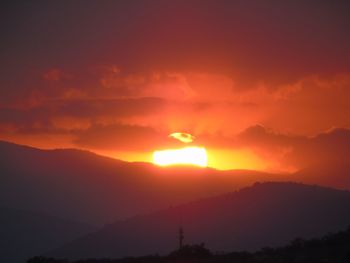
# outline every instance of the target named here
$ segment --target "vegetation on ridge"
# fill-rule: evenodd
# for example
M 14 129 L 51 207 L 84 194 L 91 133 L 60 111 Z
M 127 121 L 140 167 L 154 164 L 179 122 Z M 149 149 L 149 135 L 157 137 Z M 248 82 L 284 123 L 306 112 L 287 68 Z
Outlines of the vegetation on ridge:
M 292 241 L 287 245 L 283 247 L 273 248 L 267 247 L 253 253 L 244 251 L 227 253 L 211 253 L 203 244 L 197 245 L 185 245 L 181 248 L 172 252 L 166 256 L 152 255 L 141 257 L 131 257 L 119 259 L 89 259 L 74 261 L 70 261 L 63 259 L 59 259 L 40 257 L 34 257 L 28 260 L 27 263 L 160 263 L 177 262 L 200 263 L 224 263 L 228 262 L 243 263 L 322 263 L 326 262 L 339 263 L 346 263 L 350 262 L 350 226 L 346 231 L 342 231 L 334 234 L 329 234 L 321 238 L 306 240 L 299 238 Z

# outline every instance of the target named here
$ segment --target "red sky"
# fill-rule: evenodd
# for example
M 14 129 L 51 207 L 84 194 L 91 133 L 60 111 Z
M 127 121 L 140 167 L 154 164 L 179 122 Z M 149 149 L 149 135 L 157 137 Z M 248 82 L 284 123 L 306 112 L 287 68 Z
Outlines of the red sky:
M 235 168 L 291 171 L 326 161 L 346 160 L 350 146 L 350 36 L 349 1 L 183 1 L 152 1 L 10 1 L 1 4 L 1 26 L 0 129 L 0 139 L 42 148 L 72 147 L 86 149 L 129 161 L 150 161 L 154 150 L 183 145 L 167 137 L 171 132 L 186 132 L 196 136 L 194 144 L 205 146 L 209 153 L 209 165 L 221 169 Z

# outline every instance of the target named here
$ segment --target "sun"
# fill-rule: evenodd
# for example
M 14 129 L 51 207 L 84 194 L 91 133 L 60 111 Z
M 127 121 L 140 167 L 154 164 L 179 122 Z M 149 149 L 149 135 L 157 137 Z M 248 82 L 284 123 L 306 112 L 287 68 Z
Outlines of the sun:
M 194 146 L 192 147 L 186 147 L 178 149 L 172 149 L 156 151 L 153 154 L 153 163 L 157 165 L 163 166 L 174 165 L 193 165 L 203 167 L 207 167 L 208 161 L 206 149 L 203 147 L 198 147 Z

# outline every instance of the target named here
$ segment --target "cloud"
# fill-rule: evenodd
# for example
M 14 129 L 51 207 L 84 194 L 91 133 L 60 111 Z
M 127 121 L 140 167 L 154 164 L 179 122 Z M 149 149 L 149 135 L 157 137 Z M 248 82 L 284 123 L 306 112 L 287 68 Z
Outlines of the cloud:
M 126 93 L 147 80 L 138 72 L 202 72 L 205 80 L 207 73 L 222 75 L 234 80 L 236 89 L 247 90 L 261 82 L 272 84 L 278 86 L 294 82 L 304 77 L 315 73 L 322 75 L 348 71 L 350 56 L 347 51 L 350 41 L 347 31 L 349 24 L 348 14 L 349 6 L 345 1 L 336 1 L 330 10 L 329 4 L 318 3 L 316 9 L 314 3 L 286 1 L 282 4 L 264 3 L 257 1 L 253 3 L 222 1 L 203 1 L 197 5 L 194 0 L 191 4 L 175 1 L 170 4 L 155 1 L 148 4 L 149 8 L 133 3 L 91 3 L 82 5 L 78 3 L 34 5 L 31 11 L 32 16 L 23 15 L 27 11 L 25 7 L 13 4 L 7 6 L 9 16 L 3 16 L 3 24 L 13 25 L 5 29 L 2 39 L 4 54 L 1 64 L 3 72 L 1 80 L 0 98 L 22 96 L 27 90 L 39 88 L 33 75 L 45 76 L 53 80 L 62 80 L 61 72 L 72 74 L 71 88 L 76 88 L 76 78 L 83 82 L 83 88 L 100 85 L 107 89 L 118 86 L 121 92 L 120 79 L 126 71 L 128 77 Z M 90 69 L 100 65 L 111 65 L 109 72 L 94 78 L 90 76 L 97 73 Z M 57 23 L 59 17 L 65 17 L 64 21 Z M 31 32 L 36 27 L 40 32 Z M 74 10 L 82 10 L 78 15 Z M 178 18 L 181 13 L 181 22 Z
M 174 132 L 176 133 L 172 133 L 168 136 L 170 137 L 180 141 L 184 143 L 189 143 L 193 142 L 193 141 L 195 137 L 192 135 L 187 133 L 179 132 Z
M 30 110 L 41 108 L 51 114 L 53 118 L 71 117 L 76 118 L 88 118 L 92 122 L 104 122 L 121 121 L 128 124 L 148 126 L 158 129 L 167 129 L 170 133 L 177 130 L 184 130 L 197 134 L 215 133 L 219 132 L 226 136 L 231 136 L 250 126 L 255 123 L 259 123 L 285 133 L 308 135 L 316 134 L 332 127 L 346 127 L 349 123 L 348 116 L 350 112 L 347 99 L 350 95 L 350 74 L 346 73 L 323 76 L 315 74 L 282 84 L 278 84 L 261 79 L 250 82 L 250 86 L 244 86 L 234 74 L 202 71 L 134 70 L 120 67 L 113 64 L 105 64 L 88 68 L 82 68 L 77 71 L 57 68 L 45 70 L 45 74 L 64 75 L 59 81 L 42 81 L 34 82 L 32 91 L 18 101 L 8 101 L 6 105 L 2 105 L 3 109 Z M 38 114 L 38 122 L 42 118 Z
M 123 151 L 139 151 L 143 152 L 147 151 L 149 152 L 157 149 L 177 146 L 180 144 L 170 140 L 169 140 L 166 133 L 147 127 L 132 125 L 115 124 L 111 125 L 94 125 L 87 129 L 76 133 L 76 138 L 73 142 L 78 146 L 86 148 L 92 148 L 96 150 Z
M 267 129 L 260 125 L 259 125 L 248 128 L 236 137 L 232 145 L 236 145 L 236 147 L 241 147 L 253 149 L 258 152 L 260 156 L 269 156 L 272 158 L 277 158 L 282 165 L 295 167 L 301 169 L 301 168 L 318 166 L 322 167 L 326 164 L 348 163 L 348 156 L 350 156 L 350 129 L 342 128 L 337 128 L 329 130 L 330 131 L 320 133 L 315 136 L 299 136 L 277 133 Z
M 18 128 L 29 127 L 34 126 L 40 123 L 47 126 L 53 125 L 57 120 L 68 119 L 74 119 L 78 122 L 81 120 L 85 121 L 87 120 L 92 123 L 111 123 L 119 121 L 124 118 L 131 118 L 137 116 L 145 116 L 159 112 L 165 107 L 165 103 L 162 99 L 156 98 L 136 98 L 134 99 L 70 99 L 46 100 L 36 107 L 24 108 L 0 108 L 0 124 L 12 125 Z M 69 130 L 73 128 L 69 125 L 65 127 L 60 127 Z
M 22 135 L 35 135 L 68 134 L 77 140 L 66 143 L 75 143 L 79 146 L 90 147 L 87 138 L 93 138 L 90 144 L 95 147 L 127 150 L 127 146 L 122 143 L 123 147 L 105 142 L 108 138 L 98 140 L 98 136 L 113 136 L 112 130 L 117 134 L 119 129 L 140 130 L 145 132 L 144 140 L 148 140 L 149 144 L 142 142 L 143 138 L 141 132 L 134 136 L 140 139 L 140 149 L 150 149 L 156 147 L 162 147 L 168 143 L 154 138 L 167 137 L 167 134 L 183 130 L 196 136 L 196 143 L 210 147 L 216 147 L 238 149 L 243 147 L 253 149 L 260 156 L 266 159 L 273 159 L 285 165 L 302 165 L 303 160 L 291 155 L 310 138 L 332 127 L 349 127 L 348 117 L 350 113 L 348 104 L 350 81 L 350 74 L 337 74 L 326 77 L 317 75 L 308 76 L 288 84 L 273 86 L 268 83 L 261 82 L 247 89 L 242 89 L 234 78 L 222 74 L 205 72 L 131 71 L 112 65 L 107 65 L 98 69 L 94 68 L 90 73 L 86 72 L 85 79 L 80 76 L 68 71 L 69 79 L 64 78 L 29 95 L 26 103 L 24 96 L 21 102 L 15 102 L 0 106 L 0 137 Z M 130 145 L 131 151 L 136 149 L 136 145 Z M 252 126 L 255 122 L 262 125 Z M 155 133 L 150 137 L 151 130 Z
M 45 72 L 44 71 L 43 77 L 45 80 L 52 81 L 59 81 L 61 80 L 69 77 L 69 75 L 65 74 L 62 70 L 55 68 L 53 69 L 51 69 Z
M 350 152 L 350 129 L 340 128 L 336 128 L 329 131 L 321 133 L 316 136 L 308 138 L 295 144 L 294 150 L 289 153 L 286 157 L 287 161 L 297 163 L 300 167 L 317 166 L 322 167 L 326 165 L 348 164 L 349 160 Z

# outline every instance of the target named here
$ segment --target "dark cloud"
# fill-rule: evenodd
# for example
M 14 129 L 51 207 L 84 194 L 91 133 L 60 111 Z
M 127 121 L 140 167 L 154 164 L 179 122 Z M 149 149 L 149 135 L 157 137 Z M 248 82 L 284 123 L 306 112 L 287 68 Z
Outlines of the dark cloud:
M 286 165 L 292 165 L 298 169 L 312 166 L 323 166 L 326 164 L 346 164 L 350 155 L 350 129 L 340 128 L 333 129 L 327 132 L 324 132 L 312 137 L 300 136 L 296 136 L 276 133 L 271 130 L 269 130 L 260 125 L 256 125 L 247 129 L 236 137 L 232 145 L 236 145 L 236 147 L 246 147 L 257 150 L 262 155 L 266 154 L 270 156 L 279 156 L 280 162 Z
M 39 123 L 48 126 L 53 125 L 54 119 L 59 118 L 66 117 L 79 119 L 84 118 L 92 122 L 98 122 L 98 120 L 105 117 L 109 117 L 109 121 L 112 122 L 124 117 L 145 116 L 160 111 L 165 105 L 164 100 L 157 98 L 138 98 L 136 99 L 100 99 L 78 100 L 57 100 L 47 101 L 40 106 L 27 109 L 18 109 L 4 108 L 0 109 L 0 122 L 3 124 L 9 124 L 15 127 L 20 128 L 37 125 Z M 70 129 L 69 125 L 67 125 L 66 129 Z
M 119 65 L 129 72 L 148 70 L 169 70 L 182 71 L 193 70 L 228 73 L 249 83 L 261 80 L 269 81 L 289 82 L 314 73 L 330 73 L 348 71 L 350 56 L 347 51 L 350 41 L 348 30 L 350 23 L 348 15 L 350 9 L 347 1 L 262 1 L 203 1 L 193 0 L 164 2 L 159 0 L 142 3 L 138 1 L 92 1 L 88 3 L 80 1 L 45 1 L 29 2 L 25 1 L 8 4 L 2 8 L 1 24 L 2 34 L 2 56 L 1 66 L 3 74 L 2 87 L 12 86 L 13 92 L 24 89 L 23 85 L 11 85 L 14 81 L 12 76 L 19 76 L 15 82 L 28 78 L 34 73 L 54 67 L 70 71 L 74 71 L 94 65 L 110 63 Z M 251 86 L 241 84 L 247 88 Z
M 157 131 L 151 128 L 147 127 L 127 125 L 117 124 L 105 126 L 99 125 L 94 125 L 86 130 L 76 133 L 77 139 L 73 142 L 78 146 L 91 148 L 99 150 L 126 151 L 152 151 L 161 148 L 179 146 L 180 143 L 169 139 L 166 133 Z
M 153 114 L 162 110 L 166 103 L 165 101 L 159 98 L 146 98 L 128 99 L 100 99 L 78 100 L 65 100 L 58 102 L 55 110 L 59 115 L 63 115 L 77 117 L 85 117 L 93 119 L 104 116 L 111 116 L 116 118 L 123 117 L 128 117 L 133 116 Z
M 332 130 L 328 132 L 322 133 L 314 137 L 308 138 L 295 144 L 294 150 L 289 153 L 286 157 L 288 161 L 292 162 L 299 165 L 299 167 L 318 166 L 322 167 L 326 165 L 345 165 L 343 164 L 349 165 L 350 147 L 350 129 L 341 128 L 337 128 Z

